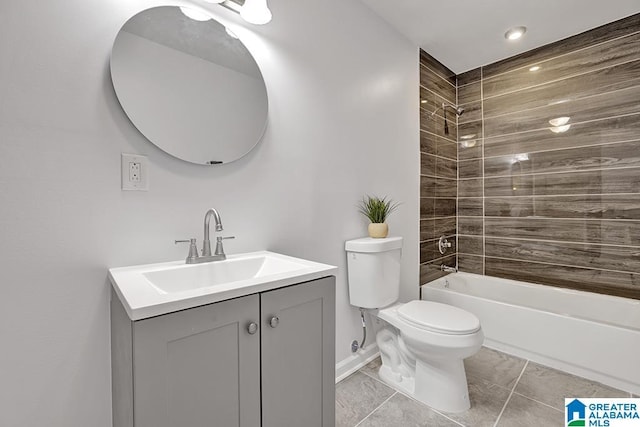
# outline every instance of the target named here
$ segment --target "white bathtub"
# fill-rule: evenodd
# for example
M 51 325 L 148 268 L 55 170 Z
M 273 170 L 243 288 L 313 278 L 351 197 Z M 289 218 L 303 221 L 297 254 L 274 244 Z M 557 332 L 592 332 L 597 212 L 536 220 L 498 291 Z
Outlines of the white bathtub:
M 422 299 L 450 304 L 467 310 L 478 316 L 486 337 L 485 342 L 486 346 L 609 385 L 636 394 L 640 394 L 640 300 L 622 298 L 466 273 L 454 273 L 422 286 Z

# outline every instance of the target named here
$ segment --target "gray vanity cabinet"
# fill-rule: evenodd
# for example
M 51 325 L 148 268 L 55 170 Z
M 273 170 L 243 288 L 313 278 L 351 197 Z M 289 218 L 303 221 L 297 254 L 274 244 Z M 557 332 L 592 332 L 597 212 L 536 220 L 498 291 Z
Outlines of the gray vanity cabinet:
M 290 287 L 275 290 L 261 294 L 261 309 L 263 322 L 261 354 L 262 364 L 262 427 L 327 427 L 335 425 L 335 277 L 330 277 Z
M 258 321 L 259 295 L 252 295 L 241 298 L 195 308 L 139 321 L 134 323 L 134 415 L 136 427 L 183 426 L 203 426 L 212 425 L 210 421 L 215 419 L 215 425 L 226 426 L 259 426 L 260 413 L 259 364 L 260 339 L 258 334 L 250 335 L 245 325 Z
M 198 427 L 202 426 L 237 427 L 328 427 L 334 425 L 334 394 L 335 278 L 329 277 L 305 283 L 131 322 L 116 295 L 112 294 L 112 309 L 113 427 Z

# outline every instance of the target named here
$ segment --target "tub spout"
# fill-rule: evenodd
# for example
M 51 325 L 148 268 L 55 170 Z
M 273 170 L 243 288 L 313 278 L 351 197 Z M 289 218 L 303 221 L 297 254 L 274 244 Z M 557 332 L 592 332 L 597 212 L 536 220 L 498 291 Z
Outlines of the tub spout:
M 457 268 L 458 267 L 451 267 L 443 264 L 442 263 L 440 267 L 441 271 L 442 271 L 450 273 L 454 273 L 458 271 Z

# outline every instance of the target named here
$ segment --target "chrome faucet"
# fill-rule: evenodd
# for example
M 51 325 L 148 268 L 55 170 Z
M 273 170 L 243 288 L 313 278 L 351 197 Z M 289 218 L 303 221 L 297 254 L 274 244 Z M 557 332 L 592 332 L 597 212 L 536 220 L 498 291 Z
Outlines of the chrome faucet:
M 216 209 L 212 208 L 206 212 L 204 222 L 204 236 L 202 252 L 201 256 L 198 255 L 198 251 L 196 245 L 196 239 L 192 238 L 188 240 L 176 240 L 175 244 L 184 242 L 190 244 L 189 253 L 186 259 L 186 264 L 192 264 L 203 263 L 222 260 L 226 259 L 226 255 L 223 247 L 222 240 L 235 238 L 235 236 L 224 237 L 218 236 L 216 239 L 216 246 L 215 253 L 211 255 L 210 230 L 210 220 L 213 215 L 215 222 L 215 231 L 223 231 L 223 228 L 220 216 Z
M 204 238 L 202 252 L 203 257 L 207 256 L 211 256 L 210 233 L 210 220 L 212 215 L 214 216 L 215 224 L 215 231 L 219 232 L 224 230 L 223 229 L 220 216 L 216 209 L 212 208 L 206 212 L 204 220 Z

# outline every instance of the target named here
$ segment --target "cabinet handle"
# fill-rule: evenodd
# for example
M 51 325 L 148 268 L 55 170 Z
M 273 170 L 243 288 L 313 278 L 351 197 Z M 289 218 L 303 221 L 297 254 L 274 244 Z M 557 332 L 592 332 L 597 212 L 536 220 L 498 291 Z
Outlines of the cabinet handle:
M 279 318 L 276 316 L 274 316 L 270 319 L 269 324 L 272 328 L 276 328 L 277 327 L 279 323 Z
M 251 335 L 255 334 L 257 332 L 258 328 L 258 327 L 257 323 L 253 322 L 252 322 L 248 324 L 247 329 L 248 333 Z

